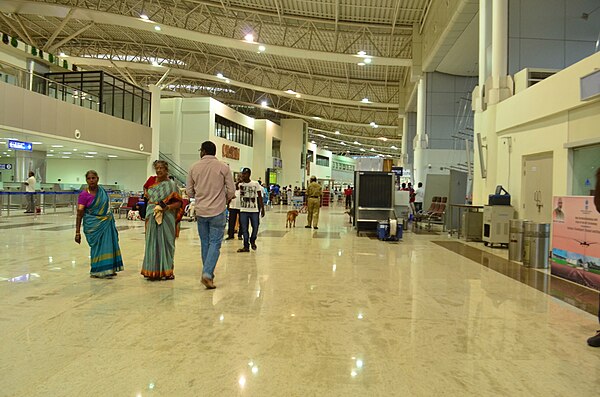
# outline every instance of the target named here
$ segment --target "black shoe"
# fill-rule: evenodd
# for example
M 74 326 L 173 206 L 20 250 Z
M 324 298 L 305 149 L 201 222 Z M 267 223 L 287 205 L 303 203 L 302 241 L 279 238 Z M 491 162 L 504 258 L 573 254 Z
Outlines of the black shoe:
M 257 247 L 258 246 L 254 243 L 252 243 L 251 246 L 252 250 L 256 251 Z
M 224 240 L 230 240 L 234 238 L 233 236 L 229 236 Z
M 242 236 L 238 236 L 238 240 L 243 240 L 243 237 Z
M 313 228 L 316 230 L 319 228 L 316 226 Z
M 240 253 L 246 252 L 250 252 L 250 249 L 246 247 L 245 247 L 238 249 L 237 252 Z
M 587 341 L 588 345 L 592 347 L 600 347 L 600 330 L 598 330 L 596 335 L 592 337 L 590 337 Z
M 310 225 L 306 225 L 305 228 L 309 228 L 310 230 L 311 226 Z

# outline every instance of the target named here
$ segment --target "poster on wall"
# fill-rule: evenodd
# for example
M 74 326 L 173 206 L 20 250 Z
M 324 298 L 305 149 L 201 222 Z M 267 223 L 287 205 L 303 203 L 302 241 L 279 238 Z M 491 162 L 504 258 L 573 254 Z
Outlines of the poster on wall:
M 551 273 L 555 275 L 595 289 L 600 290 L 600 214 L 596 211 L 592 196 L 561 196 L 553 198 L 552 225 L 552 240 Z

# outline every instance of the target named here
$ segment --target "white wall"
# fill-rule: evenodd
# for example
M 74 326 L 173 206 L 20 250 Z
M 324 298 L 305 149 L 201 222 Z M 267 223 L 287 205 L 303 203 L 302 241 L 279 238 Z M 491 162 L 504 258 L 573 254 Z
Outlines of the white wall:
M 579 78 L 590 73 L 600 65 L 600 53 L 597 53 L 554 75 L 482 112 L 475 115 L 475 131 L 487 131 L 488 139 L 483 143 L 489 145 L 484 151 L 488 165 L 488 178 L 483 180 L 480 175 L 479 162 L 476 155 L 474 179 L 474 202 L 478 204 L 484 203 L 488 194 L 492 192 L 498 183 L 510 188 L 514 206 L 518 209 L 521 203 L 522 165 L 524 156 L 548 152 L 553 154 L 553 195 L 567 195 L 571 193 L 572 185 L 572 166 L 569 159 L 569 149 L 565 148 L 565 144 L 582 145 L 600 142 L 600 97 L 593 101 L 583 102 L 579 100 Z M 512 147 L 510 153 L 507 146 L 509 139 Z
M 308 179 L 306 176 L 306 169 L 301 167 L 301 156 L 304 155 L 303 149 L 307 143 L 308 136 L 307 129 L 307 122 L 297 119 L 281 119 L 282 132 L 281 153 L 283 166 L 282 171 L 282 181 L 281 185 L 306 186 Z
M 107 175 L 105 181 L 115 184 L 115 182 L 125 191 L 132 191 L 137 192 L 141 191 L 146 180 L 147 162 L 146 160 L 123 160 L 107 159 Z
M 265 181 L 265 173 L 267 168 L 273 168 L 273 158 L 272 153 L 273 143 L 273 139 L 282 140 L 282 128 L 269 120 L 255 120 L 253 159 L 253 164 L 248 166 L 252 168 L 253 179 L 258 179 L 259 175 Z
M 332 152 L 319 148 L 316 144 L 308 143 L 307 148 L 313 152 L 313 156 L 312 160 L 310 164 L 310 176 L 315 176 L 319 179 L 332 179 Z M 325 166 L 317 165 L 316 162 L 317 155 L 329 158 L 329 165 Z
M 88 170 L 94 170 L 98 173 L 101 184 L 112 184 L 115 182 L 110 180 L 107 171 L 108 165 L 107 160 L 101 159 L 56 159 L 48 158 L 46 172 L 47 183 L 58 183 L 60 178 L 61 183 L 86 184 L 85 175 Z

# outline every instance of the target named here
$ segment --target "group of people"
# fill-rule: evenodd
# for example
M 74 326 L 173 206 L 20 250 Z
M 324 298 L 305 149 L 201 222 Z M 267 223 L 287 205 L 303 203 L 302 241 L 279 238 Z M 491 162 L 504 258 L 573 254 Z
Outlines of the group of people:
M 235 184 L 230 168 L 216 158 L 216 147 L 213 142 L 207 141 L 202 144 L 200 151 L 201 159 L 192 165 L 187 176 L 186 193 L 195 199 L 195 212 L 201 247 L 201 255 L 203 267 L 201 280 L 206 289 L 215 289 L 214 273 L 220 253 L 226 219 L 226 208 L 235 198 L 234 207 L 239 214 L 243 246 L 237 252 L 247 252 L 257 249 L 256 242 L 260 217 L 264 217 L 263 189 L 259 183 L 250 179 L 251 170 L 245 167 Z M 147 200 L 145 250 L 141 274 L 149 280 L 169 280 L 174 278 L 175 239 L 179 234 L 179 224 L 183 216 L 183 201 L 176 183 L 169 178 L 168 163 L 160 160 L 154 162 L 155 174 L 144 185 L 144 195 Z M 91 251 L 91 278 L 113 278 L 124 268 L 118 240 L 118 235 L 107 192 L 98 184 L 99 177 L 96 171 L 91 170 L 86 173 L 87 186 L 80 194 L 78 200 L 75 241 L 81 244 L 81 225 Z M 252 224 L 252 235 L 248 232 Z
M 423 207 L 424 196 L 424 192 L 423 183 L 419 182 L 416 190 L 413 188 L 412 183 L 408 182 L 409 183 L 402 183 L 400 190 L 409 192 L 409 203 L 412 213 L 416 214 L 422 211 Z

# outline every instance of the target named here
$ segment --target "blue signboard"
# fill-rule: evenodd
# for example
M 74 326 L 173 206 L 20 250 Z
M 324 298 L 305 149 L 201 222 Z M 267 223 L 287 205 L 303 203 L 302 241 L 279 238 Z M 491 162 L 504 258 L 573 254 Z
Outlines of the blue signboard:
M 0 164 L 0 170 L 11 170 L 13 166 L 11 165 L 13 164 Z
M 28 142 L 23 142 L 19 141 L 9 140 L 8 143 L 8 147 L 11 149 L 17 150 L 32 151 L 32 143 Z

